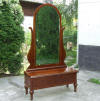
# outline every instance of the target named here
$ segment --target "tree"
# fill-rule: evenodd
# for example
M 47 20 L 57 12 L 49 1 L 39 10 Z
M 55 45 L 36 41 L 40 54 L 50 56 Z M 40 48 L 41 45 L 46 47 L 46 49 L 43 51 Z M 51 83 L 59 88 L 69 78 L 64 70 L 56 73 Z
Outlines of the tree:
M 67 41 L 72 41 L 76 46 L 77 42 L 76 43 L 77 39 L 77 27 L 73 26 L 73 19 L 77 19 L 78 13 L 78 0 L 73 0 L 68 4 L 70 5 L 65 5 L 64 3 L 59 5 L 57 5 L 58 9 L 59 9 L 62 16 L 62 25 L 65 26 L 64 37 L 68 37 L 67 40 L 64 40 L 65 45 Z M 66 0 L 62 0 L 64 1 Z
M 53 4 L 53 0 L 45 0 L 46 3 L 50 3 Z
M 5 73 L 3 72 L 10 71 L 8 72 L 15 74 L 13 73 L 18 73 L 20 70 L 22 66 L 21 64 L 23 57 L 22 59 L 22 54 L 20 50 L 21 47 L 23 42 L 24 42 L 24 32 L 22 27 L 21 24 L 23 20 L 23 14 L 20 6 L 18 2 L 18 0 L 14 0 L 6 1 L 8 0 L 3 0 L 1 4 L 0 5 L 0 72 L 1 72 Z

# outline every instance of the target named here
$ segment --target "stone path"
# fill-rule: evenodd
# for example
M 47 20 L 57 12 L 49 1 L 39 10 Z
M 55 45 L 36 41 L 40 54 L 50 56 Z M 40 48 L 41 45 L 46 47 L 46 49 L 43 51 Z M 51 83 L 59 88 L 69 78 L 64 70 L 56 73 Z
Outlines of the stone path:
M 100 85 L 95 84 L 87 81 L 88 80 L 91 78 L 96 78 L 100 79 L 100 73 L 98 72 L 82 71 L 81 70 L 78 74 L 78 91 L 76 93 L 72 90 L 74 90 L 73 85 L 69 85 L 69 88 L 66 88 L 66 86 L 61 86 L 49 88 L 38 90 L 37 89 L 34 93 L 34 101 L 100 101 Z M 24 77 L 22 76 L 16 76 L 12 77 L 8 77 L 0 78 L 0 101 L 30 101 L 30 95 L 25 95 L 24 86 L 23 88 L 24 82 Z

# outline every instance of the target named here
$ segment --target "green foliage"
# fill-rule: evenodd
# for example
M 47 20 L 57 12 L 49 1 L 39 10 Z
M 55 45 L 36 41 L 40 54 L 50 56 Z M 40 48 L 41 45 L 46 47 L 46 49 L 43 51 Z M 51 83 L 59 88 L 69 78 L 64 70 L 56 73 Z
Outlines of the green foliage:
M 73 18 L 77 19 L 78 13 L 78 0 L 72 0 L 70 4 L 68 5 L 61 4 L 57 5 L 57 7 L 59 10 L 62 16 L 62 19 L 66 19 L 66 25 L 68 25 L 70 27 L 71 26 L 73 22 Z M 63 24 L 63 23 L 62 22 L 62 24 Z
M 23 42 L 24 42 L 24 32 L 22 26 L 21 28 L 21 24 L 23 20 L 23 16 L 21 8 L 19 4 L 18 5 L 18 0 L 10 0 L 9 2 L 4 0 L 0 5 L 0 72 L 4 72 L 9 71 L 9 72 L 15 74 L 13 73 L 18 73 L 20 70 L 22 66 L 21 64 L 22 60 L 22 54 L 20 50 L 21 47 Z
M 99 84 L 100 86 L 100 80 L 95 78 L 92 78 L 87 81 L 97 84 Z
M 24 56 L 24 60 L 27 55 L 29 51 L 31 43 L 31 33 L 27 31 L 26 33 L 25 31 L 25 40 L 23 44 L 22 43 L 21 52 L 22 52 Z
M 72 50 L 67 50 L 67 56 L 76 57 L 76 51 Z
M 74 50 L 74 47 L 77 47 L 77 24 L 76 26 L 77 22 L 78 10 L 78 0 L 72 0 L 70 4 L 68 5 L 63 4 L 57 5 L 58 8 L 62 16 L 62 24 L 65 28 L 63 35 L 64 35 L 64 41 L 63 39 L 64 47 L 65 47 L 67 52 L 66 53 L 67 57 L 66 59 L 66 63 L 69 67 L 70 66 L 74 64 L 76 64 L 77 50 L 76 52 L 77 49 Z M 68 43 L 66 42 L 72 42 L 73 45 L 72 50 L 67 50 L 66 44 Z
M 30 46 L 31 42 L 31 37 L 30 32 L 26 32 L 25 35 L 25 44 L 28 46 Z
M 72 43 L 73 41 L 74 45 L 77 45 L 77 31 L 75 31 L 72 38 Z
M 55 64 L 56 63 L 59 61 L 59 15 L 58 15 L 56 10 L 53 7 L 45 6 L 43 7 L 39 10 L 39 11 L 36 16 L 36 45 L 37 43 L 36 48 L 36 59 L 39 60 L 43 60 L 43 56 L 46 60 L 47 57 L 47 59 L 51 59 L 52 58 L 56 60 Z M 47 64 L 52 62 L 48 60 Z M 41 63 L 44 64 L 44 62 Z
M 71 66 L 76 63 L 76 58 L 72 58 L 74 59 L 70 59 L 67 63 L 67 66 Z
M 74 26 L 74 20 L 77 20 L 78 12 L 78 0 L 72 0 L 72 1 L 69 5 L 65 5 L 63 4 L 57 5 L 58 8 L 62 16 L 62 24 L 65 28 L 64 33 L 64 44 L 65 44 L 69 41 L 73 42 L 75 46 L 77 43 L 77 28 L 78 27 Z
M 70 42 L 73 42 L 73 45 L 76 46 L 77 44 L 77 31 L 71 30 L 73 31 L 65 30 L 64 33 L 64 40 L 63 41 L 65 46 L 68 41 Z
M 69 66 L 73 66 L 71 65 L 76 64 L 76 60 L 77 54 L 76 47 L 74 51 L 74 49 L 70 50 L 67 50 L 67 54 L 66 52 L 67 56 L 67 65 Z

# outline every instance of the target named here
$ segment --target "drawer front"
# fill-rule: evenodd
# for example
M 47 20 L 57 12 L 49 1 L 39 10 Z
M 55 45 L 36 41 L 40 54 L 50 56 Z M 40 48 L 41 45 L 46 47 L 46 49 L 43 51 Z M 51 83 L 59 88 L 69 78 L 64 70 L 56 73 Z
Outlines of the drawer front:
M 33 81 L 31 81 L 32 85 L 32 88 L 35 89 L 47 88 L 50 87 L 63 85 L 70 84 L 76 82 L 76 73 L 72 73 L 68 74 L 61 74 L 46 76 L 34 78 L 30 79 Z

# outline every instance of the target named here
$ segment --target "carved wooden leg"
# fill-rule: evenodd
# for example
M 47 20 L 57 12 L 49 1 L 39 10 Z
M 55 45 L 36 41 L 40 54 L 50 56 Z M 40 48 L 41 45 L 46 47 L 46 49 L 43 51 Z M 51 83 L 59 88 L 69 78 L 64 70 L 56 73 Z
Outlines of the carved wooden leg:
M 33 95 L 34 91 L 32 90 L 31 89 L 30 94 L 31 100 L 33 100 Z
M 27 95 L 28 93 L 28 87 L 25 86 L 25 89 Z
M 77 83 L 74 83 L 74 92 L 78 91 L 77 90 Z
M 66 86 L 68 89 L 69 85 L 69 84 L 67 84 Z

